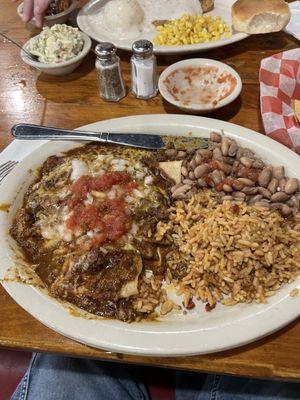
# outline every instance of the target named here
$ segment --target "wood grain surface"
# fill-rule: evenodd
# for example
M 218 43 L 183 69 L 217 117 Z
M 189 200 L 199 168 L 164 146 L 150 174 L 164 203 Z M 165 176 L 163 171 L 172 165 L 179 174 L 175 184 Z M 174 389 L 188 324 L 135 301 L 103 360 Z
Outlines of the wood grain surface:
M 161 113 L 179 113 L 177 109 L 165 103 L 160 96 L 148 101 L 138 101 L 130 94 L 118 104 L 106 103 L 99 98 L 94 67 L 94 55 L 91 53 L 77 70 L 65 77 L 53 77 L 42 74 L 22 63 L 18 49 L 8 42 L 0 39 L 0 150 L 6 147 L 12 140 L 9 132 L 12 125 L 21 122 L 49 125 L 66 128 L 73 128 L 100 120 L 131 115 Z M 0 345 L 9 348 L 41 351 L 141 364 L 190 370 L 275 378 L 300 379 L 300 323 L 296 321 L 277 333 L 255 343 L 238 349 L 211 355 L 175 358 L 141 357 L 123 355 L 110 353 L 85 346 L 68 339 L 50 330 L 37 321 L 17 305 L 0 286 Z M 273 34 L 250 37 L 241 42 L 222 48 L 191 56 L 211 58 L 225 62 L 237 70 L 243 80 L 243 88 L 240 98 L 228 106 L 209 115 L 210 117 L 232 122 L 258 131 L 263 133 L 259 107 L 259 91 L 258 74 L 261 59 L 284 50 L 295 48 L 299 45 L 296 40 L 284 33 Z M 24 25 L 16 14 L 16 5 L 7 0 L 0 0 L 0 26 L 2 31 L 22 43 L 38 32 L 31 27 Z M 129 54 L 120 51 L 123 73 L 128 90 L 130 85 L 129 66 Z M 183 57 L 160 57 L 158 61 L 159 71 Z

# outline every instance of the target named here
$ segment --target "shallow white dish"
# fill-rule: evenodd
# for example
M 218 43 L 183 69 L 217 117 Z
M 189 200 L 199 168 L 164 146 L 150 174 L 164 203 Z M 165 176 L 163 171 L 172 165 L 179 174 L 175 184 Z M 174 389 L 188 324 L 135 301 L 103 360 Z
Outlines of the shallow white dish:
M 69 60 L 58 63 L 52 63 L 52 64 L 37 62 L 39 61 L 34 61 L 28 57 L 28 56 L 22 49 L 20 54 L 23 61 L 29 65 L 47 74 L 54 75 L 58 76 L 65 75 L 75 70 L 82 62 L 85 56 L 87 55 L 91 48 L 92 43 L 90 38 L 84 33 L 80 31 L 84 43 L 83 48 L 80 53 L 76 56 Z M 29 41 L 27 41 L 23 47 L 29 51 Z
M 77 23 L 81 30 L 98 42 L 112 42 L 116 47 L 124 50 L 131 51 L 132 42 L 139 39 L 144 39 L 153 40 L 155 32 L 154 28 L 142 37 L 137 37 L 131 40 L 122 40 L 113 32 L 106 29 L 95 20 L 95 14 L 106 4 L 108 0 L 90 0 L 79 12 L 77 18 Z M 231 37 L 226 39 L 191 45 L 171 46 L 155 46 L 154 50 L 156 54 L 165 54 L 188 53 L 204 51 L 215 48 L 224 46 L 244 39 L 248 36 L 247 34 L 233 31 Z M 235 0 L 216 0 L 214 10 L 204 15 L 220 16 L 231 28 L 231 7 Z
M 47 26 L 51 27 L 55 24 L 61 24 L 66 22 L 70 18 L 72 13 L 75 9 L 77 4 L 77 0 L 71 0 L 71 3 L 69 8 L 62 12 L 54 15 L 49 15 L 44 17 L 44 21 L 43 26 Z M 23 3 L 22 1 L 17 8 L 17 12 L 20 17 L 22 18 L 23 12 Z M 32 18 L 30 22 L 32 25 L 36 25 L 36 23 L 35 18 Z
M 198 307 L 185 316 L 181 315 L 170 315 L 158 322 L 136 323 L 129 324 L 112 320 L 88 320 L 70 314 L 67 308 L 44 293 L 30 286 L 15 282 L 3 282 L 4 287 L 17 303 L 45 325 L 68 337 L 91 346 L 102 348 L 111 351 L 132 354 L 158 356 L 176 356 L 209 353 L 232 348 L 248 343 L 267 335 L 283 327 L 300 315 L 300 296 L 292 298 L 288 295 L 294 287 L 300 288 L 300 277 L 293 283 L 284 287 L 266 304 L 246 304 L 229 307 L 218 305 L 214 311 L 208 313 Z M 285 147 L 267 137 L 236 125 L 217 120 L 200 117 L 179 115 L 163 115 L 142 115 L 99 122 L 82 127 L 81 129 L 96 131 L 107 131 L 150 132 L 160 134 L 178 135 L 192 134 L 196 136 L 208 137 L 210 130 L 223 130 L 226 135 L 233 137 L 242 145 L 253 149 L 262 157 L 275 165 L 286 165 L 287 175 L 299 177 L 300 157 Z M 49 156 L 71 148 L 79 144 L 72 142 L 49 142 L 36 147 L 36 143 L 22 141 L 20 147 L 35 148 L 8 176 L 0 187 L 0 202 L 13 204 L 8 213 L 0 211 L 0 278 L 4 276 L 9 267 L 15 266 L 16 243 L 7 235 L 15 210 L 20 207 L 23 195 L 33 179 L 33 174 L 29 170 L 35 170 Z M 4 162 L 4 157 L 0 155 L 0 162 Z
M 238 73 L 228 65 L 221 62 L 209 59 L 196 58 L 180 61 L 171 65 L 164 70 L 160 76 L 158 84 L 159 90 L 164 99 L 184 111 L 189 113 L 202 114 L 209 113 L 227 105 L 234 101 L 240 94 L 242 87 L 242 82 Z M 194 87 L 205 93 L 206 87 L 201 84 L 197 85 L 197 77 L 193 77 L 193 79 L 184 79 L 186 75 L 177 74 L 177 77 L 174 77 L 174 82 L 167 83 L 168 76 L 176 71 L 186 68 L 198 68 L 201 67 L 216 67 L 221 71 L 232 75 L 236 80 L 236 85 L 233 91 L 222 100 L 218 102 L 215 106 L 207 104 L 208 105 L 200 104 L 195 102 L 187 104 L 181 99 L 175 99 L 170 90 L 173 84 L 179 92 L 178 96 L 180 95 L 180 91 L 188 92 L 192 85 Z

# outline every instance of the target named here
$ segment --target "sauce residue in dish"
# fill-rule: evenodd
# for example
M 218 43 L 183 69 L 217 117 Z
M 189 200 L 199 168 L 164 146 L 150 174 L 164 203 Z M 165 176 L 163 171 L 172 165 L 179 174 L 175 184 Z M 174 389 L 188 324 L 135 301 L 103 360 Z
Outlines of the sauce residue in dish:
M 216 67 L 210 66 L 203 66 L 199 67 L 187 67 L 178 69 L 173 71 L 165 78 L 164 83 L 169 92 L 175 101 L 179 102 L 184 106 L 196 105 L 205 108 L 213 108 L 217 106 L 219 102 L 229 96 L 233 92 L 237 85 L 237 79 L 231 74 Z

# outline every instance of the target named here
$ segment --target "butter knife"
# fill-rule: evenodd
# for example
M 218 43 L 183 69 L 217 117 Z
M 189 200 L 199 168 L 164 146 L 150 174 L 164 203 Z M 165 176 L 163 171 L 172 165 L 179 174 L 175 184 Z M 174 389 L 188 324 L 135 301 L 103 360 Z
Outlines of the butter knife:
M 92 141 L 109 144 L 116 144 L 139 148 L 154 149 L 162 149 L 168 147 L 169 144 L 173 144 L 178 149 L 184 149 L 189 147 L 196 148 L 207 148 L 209 143 L 209 139 L 175 136 L 164 136 L 152 134 L 128 133 L 90 132 L 74 130 L 68 130 L 29 124 L 17 124 L 12 127 L 11 132 L 13 137 L 22 140 L 42 140 L 46 139 L 51 140 L 67 140 Z

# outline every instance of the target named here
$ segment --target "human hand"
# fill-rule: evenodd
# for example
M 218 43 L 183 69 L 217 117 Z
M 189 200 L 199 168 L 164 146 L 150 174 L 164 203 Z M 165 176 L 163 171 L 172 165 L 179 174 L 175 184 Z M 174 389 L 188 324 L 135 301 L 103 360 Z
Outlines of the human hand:
M 44 15 L 46 11 L 50 4 L 51 0 L 24 0 L 23 7 L 23 14 L 22 19 L 25 23 L 26 22 L 30 21 L 33 17 L 34 16 L 36 20 L 36 26 L 40 28 L 44 25 L 43 24 Z

